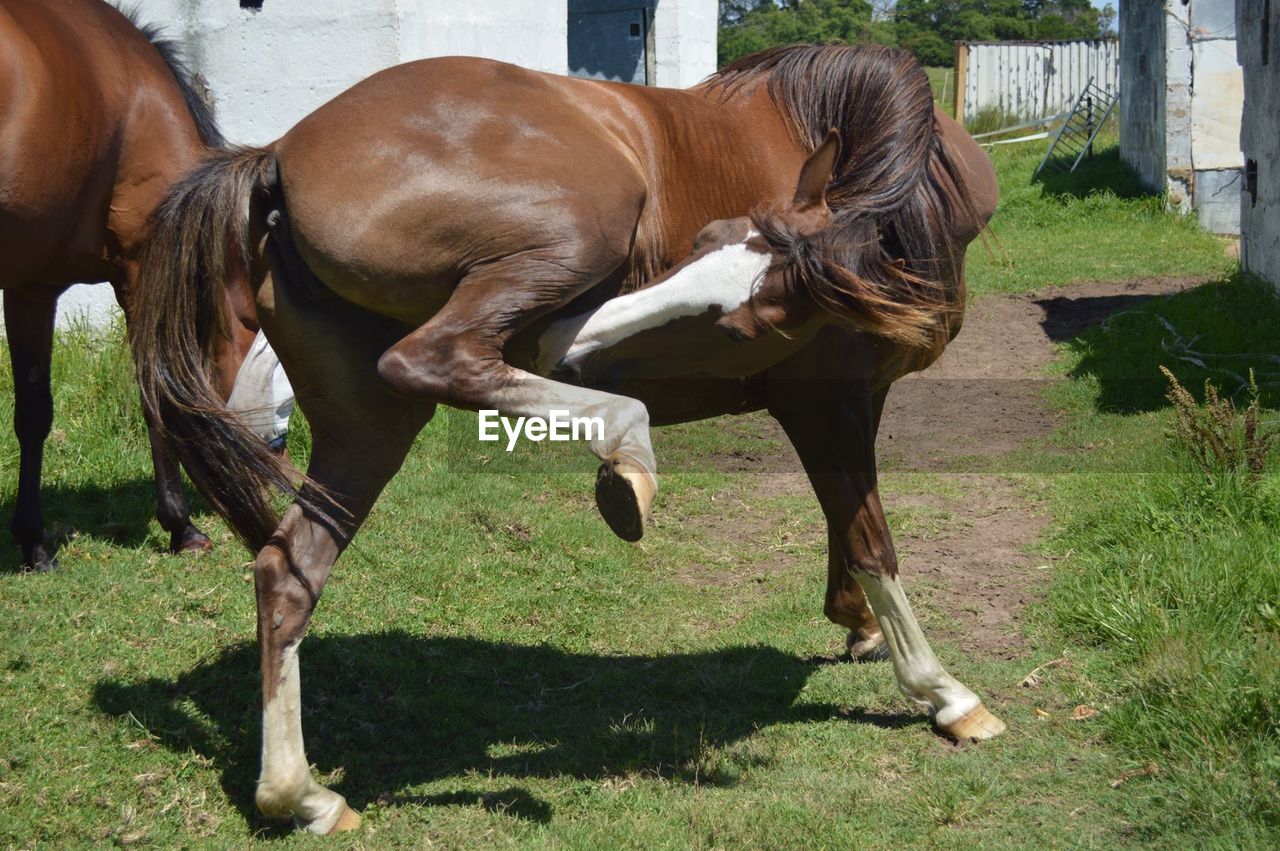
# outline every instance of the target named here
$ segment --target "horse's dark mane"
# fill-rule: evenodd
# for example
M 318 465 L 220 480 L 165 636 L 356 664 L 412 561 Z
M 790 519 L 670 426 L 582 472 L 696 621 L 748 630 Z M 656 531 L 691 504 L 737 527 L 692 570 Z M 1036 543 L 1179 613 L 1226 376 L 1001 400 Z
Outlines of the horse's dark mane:
M 160 55 L 172 73 L 181 91 L 188 109 L 196 125 L 202 141 L 205 145 L 214 148 L 225 148 L 226 141 L 216 123 L 212 107 L 196 88 L 194 77 L 184 61 L 182 44 L 166 34 L 162 25 L 142 22 L 140 8 L 117 6 L 118 10 L 143 34 Z
M 814 234 L 799 235 L 770 210 L 757 210 L 752 218 L 780 257 L 781 268 L 791 288 L 803 288 L 820 306 L 860 322 L 868 319 L 854 304 L 870 299 L 900 313 L 906 328 L 900 336 L 889 326 L 877 330 L 905 341 L 939 347 L 945 343 L 956 296 L 954 228 L 955 215 L 968 213 L 963 176 L 942 144 L 927 76 L 908 52 L 877 45 L 793 45 L 768 49 L 731 63 L 706 81 L 710 90 L 722 89 L 726 97 L 754 81 L 762 81 L 792 135 L 805 150 L 813 151 L 832 127 L 839 130 L 843 143 L 826 196 L 834 218 L 829 226 Z M 956 187 L 954 196 L 943 187 L 943 175 Z

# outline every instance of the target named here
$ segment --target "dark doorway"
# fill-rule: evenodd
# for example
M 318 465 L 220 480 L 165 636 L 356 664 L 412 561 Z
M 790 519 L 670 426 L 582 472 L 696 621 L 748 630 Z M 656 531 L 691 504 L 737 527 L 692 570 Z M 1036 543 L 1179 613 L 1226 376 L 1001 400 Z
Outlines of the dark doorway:
M 570 75 L 640 84 L 652 83 L 653 45 L 652 21 L 657 0 L 568 0 L 568 64 Z

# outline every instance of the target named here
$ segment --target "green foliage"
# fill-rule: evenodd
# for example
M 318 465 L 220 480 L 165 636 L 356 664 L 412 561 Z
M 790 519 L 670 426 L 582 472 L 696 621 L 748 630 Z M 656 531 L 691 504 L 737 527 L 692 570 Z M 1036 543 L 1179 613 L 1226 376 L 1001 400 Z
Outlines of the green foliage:
M 881 28 L 873 26 L 870 3 L 865 0 L 799 0 L 780 6 L 768 0 L 760 3 L 739 3 L 733 15 L 733 23 L 720 29 L 718 47 L 719 63 L 723 65 L 737 58 L 770 47 L 784 44 L 803 43 L 856 42 L 870 40 L 884 40 Z M 722 22 L 726 16 L 722 7 Z
M 1204 386 L 1204 402 L 1201 406 L 1167 367 L 1161 365 L 1160 370 L 1171 385 L 1166 397 L 1174 409 L 1176 417 L 1170 438 L 1187 453 L 1207 476 L 1240 476 L 1250 483 L 1256 483 L 1261 478 L 1270 450 L 1280 436 L 1280 429 L 1263 422 L 1259 390 L 1253 370 L 1249 370 L 1248 401 L 1243 411 L 1239 411 L 1231 399 L 1221 397 L 1211 381 L 1206 379 Z
M 1115 14 L 1112 7 L 1099 11 L 1087 0 L 898 0 L 891 13 L 878 4 L 874 15 L 871 3 L 859 0 L 722 0 L 720 7 L 719 61 L 722 65 L 741 56 L 776 45 L 800 42 L 814 43 L 871 41 L 898 45 L 912 51 L 923 65 L 952 66 L 955 41 L 1094 39 L 1108 33 Z

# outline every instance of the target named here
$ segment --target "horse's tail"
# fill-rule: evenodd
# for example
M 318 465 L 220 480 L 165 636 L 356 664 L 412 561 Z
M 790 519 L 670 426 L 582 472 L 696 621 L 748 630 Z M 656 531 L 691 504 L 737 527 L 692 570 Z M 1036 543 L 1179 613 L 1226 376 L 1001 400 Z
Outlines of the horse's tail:
M 954 273 L 957 268 L 956 215 L 967 215 L 964 182 L 942 143 L 927 75 L 908 52 L 874 45 L 780 47 L 740 60 L 719 73 L 720 84 L 730 86 L 753 75 L 768 74 L 768 90 L 794 137 L 809 150 L 815 150 L 832 127 L 839 131 L 843 142 L 826 195 L 834 217 L 830 226 L 810 236 L 796 233 L 764 211 L 756 215 L 757 223 L 783 258 L 791 285 L 808 293 L 821 307 L 859 327 L 908 345 L 941 348 L 949 336 L 949 320 L 957 305 Z
M 249 218 L 255 193 L 268 194 L 276 163 L 271 149 L 240 149 L 217 151 L 173 187 L 153 215 L 151 237 L 143 253 L 133 298 L 129 329 L 144 405 L 150 418 L 173 442 L 194 484 L 211 506 L 226 518 L 242 541 L 255 551 L 266 544 L 280 517 L 270 501 L 272 487 L 298 497 L 300 474 L 228 410 L 214 383 L 214 351 L 220 335 L 228 335 L 225 283 L 234 276 L 250 276 Z

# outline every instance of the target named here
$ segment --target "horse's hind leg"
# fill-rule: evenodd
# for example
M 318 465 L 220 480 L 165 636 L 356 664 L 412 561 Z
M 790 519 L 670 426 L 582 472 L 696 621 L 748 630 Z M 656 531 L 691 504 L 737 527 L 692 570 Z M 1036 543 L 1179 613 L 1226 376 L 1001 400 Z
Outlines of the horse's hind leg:
M 992 738 L 1005 729 L 1004 724 L 984 707 L 978 697 L 949 674 L 936 658 L 910 608 L 899 579 L 896 554 L 878 495 L 874 457 L 874 408 L 872 395 L 864 382 L 799 382 L 772 381 L 769 409 L 784 426 L 804 464 L 825 515 L 841 561 L 870 604 L 887 645 L 899 686 L 905 695 L 927 708 L 940 732 L 962 741 Z
M 312 419 L 313 452 L 308 474 L 334 498 L 333 515 L 340 517 L 337 528 L 294 505 L 288 510 L 269 543 L 259 552 L 254 565 L 263 702 L 261 768 L 255 794 L 256 805 L 265 816 L 293 819 L 298 826 L 315 833 L 329 833 L 356 828 L 361 821 L 342 796 L 324 787 L 312 777 L 304 747 L 302 728 L 299 647 L 333 565 L 368 512 L 383 487 L 400 466 L 426 416 L 409 412 L 409 403 L 397 399 L 395 408 L 383 403 L 333 428 L 341 416 L 329 416 L 323 423 Z M 298 397 L 304 411 L 317 411 L 316 399 L 299 386 Z M 371 363 L 366 387 L 375 385 Z M 365 394 L 356 392 L 352 398 L 359 403 Z
M 20 449 L 20 465 L 16 506 L 10 529 L 22 551 L 23 565 L 42 572 L 57 568 L 56 559 L 45 541 L 40 496 L 40 484 L 44 443 L 51 429 L 53 414 L 50 371 L 54 323 L 58 290 L 29 288 L 24 290 L 7 290 L 4 303 L 5 322 L 15 389 L 15 411 L 14 426 Z
M 342 796 L 322 786 L 312 777 L 303 744 L 298 649 L 334 563 L 369 512 L 381 490 L 402 464 L 415 436 L 431 417 L 435 406 L 392 396 L 377 379 L 376 359 L 402 331 L 328 297 L 317 301 L 299 293 L 306 289 L 280 284 L 282 271 L 293 281 L 309 273 L 291 252 L 270 243 L 273 277 L 259 294 L 264 329 L 289 375 L 312 430 L 313 446 L 308 473 L 331 497 L 333 523 L 291 506 L 254 563 L 263 700 L 262 763 L 254 799 L 265 816 L 290 818 L 310 832 L 327 833 L 356 828 L 361 821 Z

